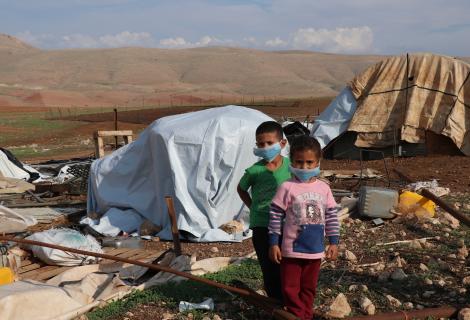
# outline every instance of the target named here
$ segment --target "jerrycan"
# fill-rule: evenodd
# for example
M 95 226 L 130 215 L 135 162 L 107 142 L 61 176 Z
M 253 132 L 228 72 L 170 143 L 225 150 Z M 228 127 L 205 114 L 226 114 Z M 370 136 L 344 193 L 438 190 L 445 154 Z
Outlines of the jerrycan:
M 0 270 L 0 286 L 2 285 L 9 284 L 14 282 L 14 274 L 12 270 L 10 268 L 6 267 L 1 267 Z
M 360 188 L 359 193 L 358 209 L 361 216 L 373 218 L 392 218 L 396 216 L 390 211 L 398 205 L 398 200 L 399 196 L 397 191 L 385 188 L 368 186 L 364 186 Z

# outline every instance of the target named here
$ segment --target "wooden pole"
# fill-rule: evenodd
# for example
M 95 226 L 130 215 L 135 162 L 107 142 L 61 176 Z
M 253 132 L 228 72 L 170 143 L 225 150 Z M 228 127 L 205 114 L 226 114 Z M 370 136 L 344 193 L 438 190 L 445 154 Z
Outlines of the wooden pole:
M 174 244 L 174 250 L 176 255 L 178 256 L 182 254 L 181 246 L 179 236 L 179 231 L 177 225 L 176 214 L 174 206 L 173 198 L 170 196 L 165 196 L 165 200 L 167 205 L 169 217 L 170 217 L 172 235 Z
M 0 236 L 0 242 L 14 242 L 29 245 L 33 245 L 55 249 L 87 256 L 91 256 L 141 266 L 156 271 L 166 272 L 198 282 L 231 292 L 240 295 L 255 305 L 270 313 L 278 319 L 283 320 L 295 320 L 299 318 L 283 310 L 278 306 L 273 304 L 272 300 L 247 289 L 239 288 L 227 285 L 203 278 L 181 271 L 172 269 L 168 267 L 120 257 L 107 254 L 93 252 L 51 244 L 43 242 L 16 238 Z
M 464 214 L 456 210 L 447 203 L 432 193 L 429 189 L 423 188 L 420 192 L 422 196 L 434 202 L 444 210 L 450 214 L 461 222 L 470 227 L 470 218 Z M 412 183 L 415 181 L 411 177 L 397 169 L 394 169 L 395 173 L 401 178 L 410 183 Z
M 118 131 L 118 113 L 117 108 L 114 108 L 114 130 L 117 131 Z M 118 136 L 115 136 L 115 148 L 117 151 L 118 147 Z

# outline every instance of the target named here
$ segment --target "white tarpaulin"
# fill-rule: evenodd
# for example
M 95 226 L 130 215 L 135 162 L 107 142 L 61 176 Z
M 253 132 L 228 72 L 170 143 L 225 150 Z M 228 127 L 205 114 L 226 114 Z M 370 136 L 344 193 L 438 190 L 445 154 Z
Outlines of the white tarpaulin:
M 0 175 L 6 177 L 20 179 L 24 180 L 28 180 L 30 177 L 29 173 L 19 167 L 9 160 L 7 156 L 4 152 L 0 150 Z
M 170 225 L 164 196 L 172 196 L 174 200 L 179 230 L 189 232 L 193 241 L 235 241 L 234 237 L 217 228 L 221 225 L 232 220 L 246 220 L 248 211 L 243 205 L 236 192 L 236 187 L 246 168 L 259 159 L 252 154 L 255 143 L 255 130 L 260 123 L 274 119 L 256 110 L 237 106 L 227 106 L 162 118 L 157 120 L 141 133 L 137 140 L 109 155 L 93 162 L 90 171 L 88 199 L 88 212 L 104 214 L 111 208 L 132 209 L 155 224 L 164 227 L 159 236 L 164 239 L 171 239 Z
M 315 120 L 313 124 L 313 128 L 311 130 L 311 136 L 318 140 L 322 148 L 323 148 L 334 139 L 347 130 L 350 122 L 356 110 L 357 104 L 356 100 L 352 93 L 350 88 L 346 86 L 340 93 L 329 105 Z

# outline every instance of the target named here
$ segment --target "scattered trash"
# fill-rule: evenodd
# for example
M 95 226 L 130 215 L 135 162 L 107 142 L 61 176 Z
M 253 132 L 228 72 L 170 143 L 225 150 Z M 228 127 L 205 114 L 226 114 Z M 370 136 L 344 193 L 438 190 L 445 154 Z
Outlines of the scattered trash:
M 28 216 L 24 216 L 4 206 L 0 205 L 0 233 L 12 233 L 23 232 L 29 227 L 37 224 L 37 220 L 33 217 Z
M 210 311 L 214 309 L 214 302 L 212 298 L 209 298 L 200 303 L 192 303 L 184 301 L 180 301 L 179 306 L 179 311 L 182 312 L 184 311 L 197 309 L 202 310 L 208 310 Z
M 450 189 L 449 188 L 439 187 L 437 180 L 433 179 L 435 180 L 429 181 L 421 181 L 409 184 L 406 187 L 406 189 L 416 192 L 417 192 L 423 189 L 427 189 L 433 193 L 438 197 L 441 197 L 450 193 Z
M 87 217 L 83 218 L 80 222 L 82 224 L 86 224 L 88 225 L 97 232 L 105 236 L 109 236 L 113 237 L 117 236 L 122 232 L 129 233 L 136 232 L 143 222 L 143 218 L 136 211 L 131 209 L 123 210 L 116 208 L 111 208 L 98 220 Z
M 408 191 L 405 191 L 399 195 L 399 203 L 396 211 L 406 215 L 413 214 L 420 218 L 426 217 L 431 218 L 435 216 L 435 210 L 436 206 L 434 202 L 416 193 Z
M 65 228 L 61 229 L 51 229 L 41 232 L 36 233 L 26 238 L 27 240 L 31 240 L 49 243 L 82 250 L 94 252 L 103 253 L 101 247 L 95 238 L 89 235 L 86 236 L 75 230 Z M 50 265 L 71 266 L 75 266 L 92 263 L 96 263 L 100 259 L 89 256 L 85 256 L 73 253 L 45 247 L 35 246 L 31 246 L 31 250 L 35 256 L 44 262 Z
M 101 243 L 103 247 L 125 248 L 143 248 L 142 240 L 138 238 L 122 237 L 106 237 L 101 239 Z
M 372 222 L 373 222 L 375 226 L 379 226 L 384 224 L 384 221 L 380 218 L 375 218 L 377 219 L 373 219 Z

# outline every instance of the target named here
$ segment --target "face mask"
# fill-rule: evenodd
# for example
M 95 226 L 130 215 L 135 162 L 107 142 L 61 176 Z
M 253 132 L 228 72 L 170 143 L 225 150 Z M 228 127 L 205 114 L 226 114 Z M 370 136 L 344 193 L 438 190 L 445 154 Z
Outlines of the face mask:
M 311 178 L 316 177 L 320 175 L 320 166 L 318 166 L 312 169 L 301 169 L 290 166 L 289 171 L 297 177 L 300 181 L 305 182 L 309 181 Z
M 255 155 L 264 159 L 265 161 L 270 162 L 274 160 L 280 153 L 282 148 L 281 147 L 279 142 L 277 143 L 272 145 L 264 148 L 254 148 L 254 151 L 253 149 L 254 155 Z

